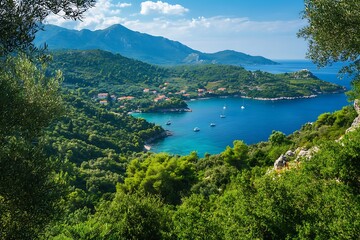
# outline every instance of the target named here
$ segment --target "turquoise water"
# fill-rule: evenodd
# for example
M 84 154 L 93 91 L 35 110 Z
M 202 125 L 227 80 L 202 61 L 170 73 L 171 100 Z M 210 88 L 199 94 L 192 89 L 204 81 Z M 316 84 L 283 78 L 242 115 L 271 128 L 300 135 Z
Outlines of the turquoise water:
M 187 103 L 193 112 L 179 113 L 158 113 L 136 114 L 135 117 L 144 117 L 148 122 L 153 122 L 171 131 L 174 135 L 153 144 L 151 151 L 156 152 L 168 152 L 173 154 L 186 155 L 193 151 L 197 151 L 200 157 L 207 153 L 215 154 L 223 151 L 228 146 L 232 146 L 233 140 L 242 140 L 248 144 L 252 144 L 261 141 L 267 140 L 273 129 L 289 134 L 300 128 L 304 123 L 315 121 L 320 114 L 326 112 L 332 112 L 340 109 L 344 106 L 349 104 L 344 94 L 330 94 L 308 99 L 303 99 L 276 101 L 264 101 L 236 98 L 219 98 L 191 101 Z M 341 65 L 319 70 L 309 62 L 305 61 L 281 61 L 282 65 L 270 66 L 250 66 L 245 68 L 252 70 L 258 69 L 275 73 L 284 72 L 291 72 L 306 68 L 311 70 L 315 75 L 324 80 L 340 84 L 349 87 L 349 80 L 337 80 L 336 73 Z M 226 114 L 226 118 L 219 118 L 222 113 Z M 169 119 L 173 123 L 170 125 L 165 125 Z M 199 132 L 192 131 L 196 127 L 200 128 Z M 216 127 L 210 127 L 210 123 L 215 123 Z M 240 109 L 243 104 L 245 109 Z

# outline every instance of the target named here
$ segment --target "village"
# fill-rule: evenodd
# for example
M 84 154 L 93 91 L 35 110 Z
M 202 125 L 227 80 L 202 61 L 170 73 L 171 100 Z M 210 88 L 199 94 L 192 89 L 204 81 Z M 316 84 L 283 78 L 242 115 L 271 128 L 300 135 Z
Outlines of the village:
M 203 88 L 193 89 L 188 90 L 182 89 L 178 91 L 172 91 L 175 87 L 169 88 L 172 83 L 166 82 L 164 84 L 157 87 L 151 88 L 143 88 L 140 94 L 128 95 L 117 95 L 113 93 L 105 92 L 100 92 L 93 97 L 99 104 L 105 106 L 111 103 L 117 103 L 119 109 L 124 109 L 129 110 L 127 105 L 131 105 L 132 109 L 135 106 L 130 102 L 135 102 L 141 100 L 147 100 L 149 105 L 158 105 L 165 102 L 170 101 L 173 99 L 179 99 L 184 101 L 201 98 L 208 97 L 212 97 L 224 95 L 228 95 L 225 87 L 220 87 L 215 90 Z M 140 111 L 138 108 L 136 111 Z

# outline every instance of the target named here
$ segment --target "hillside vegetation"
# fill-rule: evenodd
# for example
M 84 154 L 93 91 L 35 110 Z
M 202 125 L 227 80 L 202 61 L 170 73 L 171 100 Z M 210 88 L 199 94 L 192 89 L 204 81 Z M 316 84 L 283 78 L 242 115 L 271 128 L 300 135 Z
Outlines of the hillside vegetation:
M 49 70 L 62 69 L 66 86 L 72 88 L 76 87 L 81 91 L 85 92 L 88 97 L 96 98 L 98 93 L 108 93 L 115 96 L 113 101 L 108 101 L 110 107 L 114 107 L 118 110 L 120 106 L 125 111 L 137 110 L 144 111 L 151 111 L 172 108 L 187 108 L 183 101 L 192 98 L 227 96 L 239 96 L 243 97 L 269 99 L 306 97 L 344 91 L 343 87 L 317 79 L 309 70 L 303 70 L 293 73 L 273 74 L 260 71 L 250 72 L 241 67 L 225 65 L 207 65 L 185 66 L 166 68 L 151 65 L 138 61 L 126 58 L 120 55 L 98 50 L 90 51 L 59 51 L 53 53 L 53 62 Z M 131 101 L 127 98 L 122 98 L 131 96 Z
M 276 131 L 269 137 L 269 141 L 247 146 L 241 141 L 235 141 L 233 147 L 228 147 L 219 155 L 210 155 L 200 158 L 194 152 L 187 156 L 176 156 L 163 153 L 158 154 L 141 152 L 124 155 L 113 154 L 117 149 L 109 145 L 109 154 L 80 164 L 73 158 L 66 164 L 70 187 L 64 206 L 66 213 L 62 220 L 49 227 L 46 233 L 46 238 L 62 239 L 86 239 L 90 237 L 97 239 L 283 239 L 335 238 L 356 239 L 360 225 L 359 216 L 360 211 L 359 186 L 359 150 L 360 130 L 349 133 L 340 141 L 336 141 L 351 124 L 357 114 L 353 107 L 346 107 L 339 112 L 322 114 L 315 123 L 304 125 L 300 130 L 288 136 Z M 280 170 L 273 170 L 273 161 L 290 149 L 296 155 L 289 157 L 287 166 Z M 315 147 L 320 149 L 310 157 L 299 154 L 300 150 L 307 150 Z M 83 150 L 75 148 L 71 150 L 75 156 Z M 66 143 L 58 140 L 60 150 Z

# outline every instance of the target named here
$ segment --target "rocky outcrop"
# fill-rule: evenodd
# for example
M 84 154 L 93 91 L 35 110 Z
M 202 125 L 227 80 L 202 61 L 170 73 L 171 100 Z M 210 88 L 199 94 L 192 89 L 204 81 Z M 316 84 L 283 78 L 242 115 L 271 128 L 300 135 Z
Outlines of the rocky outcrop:
M 289 168 L 293 167 L 293 165 L 298 163 L 302 160 L 309 160 L 313 155 L 315 153 L 319 151 L 319 147 L 315 146 L 309 149 L 298 148 L 295 151 L 289 150 L 284 154 L 281 155 L 274 163 L 274 169 L 276 170 L 280 170 L 284 168 L 285 167 Z M 290 160 L 290 159 L 294 159 L 295 158 L 294 162 L 289 164 Z
M 284 154 L 280 154 L 282 155 L 274 162 L 274 169 L 276 170 L 280 170 L 284 167 L 286 166 L 287 160 L 286 156 Z
M 354 120 L 351 126 L 351 127 L 346 130 L 346 133 L 353 131 L 359 127 L 360 125 L 360 102 L 357 98 L 354 102 L 354 107 L 358 115 Z
M 300 161 L 302 159 L 309 160 L 313 155 L 315 153 L 319 151 L 319 148 L 316 146 L 313 147 L 309 149 L 297 149 L 296 153 L 297 152 L 298 152 L 296 157 L 295 161 Z
M 274 163 L 274 168 L 275 170 L 279 170 L 287 166 L 287 164 L 290 158 L 294 156 L 296 154 L 292 151 L 290 150 L 289 149 L 286 153 L 281 155 Z
M 294 151 L 289 150 L 284 154 L 281 155 L 274 163 L 274 169 L 276 170 L 280 170 L 284 168 L 284 167 L 288 167 L 289 161 L 290 158 L 294 159 L 294 163 L 298 164 L 301 160 L 310 160 L 313 155 L 320 150 L 317 146 L 315 146 L 309 149 L 299 148 Z M 358 128 L 360 128 L 360 102 L 358 99 L 354 101 L 354 107 L 358 115 L 354 120 L 351 126 L 351 127 L 346 130 L 346 133 L 353 131 Z M 342 137 L 341 138 L 336 141 L 341 141 Z M 290 163 L 290 169 L 292 165 Z
M 289 150 L 284 154 L 287 156 L 291 157 L 295 155 L 295 153 L 293 151 Z

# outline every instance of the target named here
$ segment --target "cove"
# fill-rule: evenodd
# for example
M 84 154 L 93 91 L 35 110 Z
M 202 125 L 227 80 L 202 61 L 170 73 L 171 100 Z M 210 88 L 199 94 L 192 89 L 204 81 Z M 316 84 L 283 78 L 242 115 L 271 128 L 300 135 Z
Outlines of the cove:
M 248 144 L 252 144 L 262 141 L 266 141 L 273 130 L 277 130 L 289 134 L 301 128 L 302 124 L 315 121 L 319 115 L 325 112 L 332 112 L 341 109 L 342 107 L 350 104 L 347 100 L 345 94 L 335 94 L 321 95 L 315 98 L 287 100 L 273 101 L 265 101 L 237 98 L 218 98 L 190 101 L 187 103 L 193 112 L 179 113 L 146 113 L 134 114 L 135 117 L 141 117 L 162 127 L 172 132 L 173 135 L 152 144 L 151 149 L 152 152 L 167 152 L 173 154 L 186 155 L 193 151 L 197 152 L 199 156 L 203 156 L 205 153 L 216 154 L 225 150 L 226 146 L 232 146 L 233 140 L 242 140 Z M 337 77 L 337 72 L 341 66 L 334 66 L 324 69 L 318 69 L 312 63 L 305 61 L 286 61 L 279 65 L 271 66 L 251 66 L 253 70 L 262 69 L 259 67 L 267 68 L 266 71 L 275 73 L 280 72 L 290 72 L 306 68 L 311 70 L 317 76 L 321 79 L 343 85 L 349 88 L 349 81 L 345 80 L 340 81 Z M 199 132 L 192 131 L 196 127 L 200 128 Z M 225 114 L 226 118 L 220 118 L 220 114 Z M 209 123 L 215 123 L 216 127 L 211 127 Z M 172 125 L 165 125 L 170 120 Z M 241 106 L 245 107 L 243 110 Z

